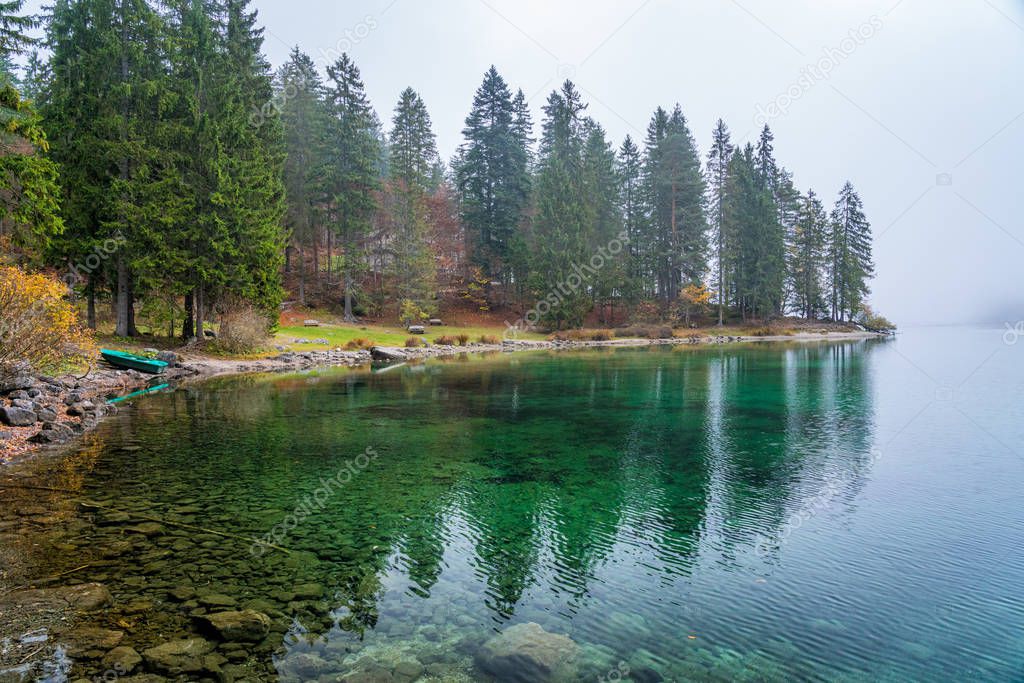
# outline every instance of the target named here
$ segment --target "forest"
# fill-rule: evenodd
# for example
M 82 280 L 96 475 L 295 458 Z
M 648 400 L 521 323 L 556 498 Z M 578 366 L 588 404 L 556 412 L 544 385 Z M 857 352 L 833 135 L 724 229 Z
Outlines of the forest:
M 767 321 L 784 316 L 836 321 L 864 320 L 873 269 L 871 230 L 861 199 L 849 181 L 830 200 L 796 187 L 792 172 L 775 159 L 773 132 L 766 124 L 755 142 L 734 145 L 727 124 L 719 119 L 703 152 L 679 104 L 654 109 L 643 140 L 612 141 L 571 80 L 548 94 L 537 134 L 528 100 L 492 66 L 467 101 L 461 146 L 450 160 L 440 158 L 427 102 L 411 86 L 400 93 L 389 115 L 381 118 L 369 100 L 358 64 L 345 53 L 323 71 L 299 47 L 275 70 L 263 54 L 263 30 L 248 0 L 56 0 L 42 18 L 21 15 L 22 0 L 0 2 L 0 48 L 6 80 L 1 97 L 5 127 L 0 255 L 9 266 L 51 272 L 66 283 L 89 328 L 108 315 L 119 338 L 139 335 L 139 324 L 188 340 L 240 313 L 274 326 L 281 304 L 335 308 L 344 319 L 411 320 L 434 316 L 453 300 L 544 331 L 581 327 L 589 321 L 612 327 L 641 319 L 690 325 L 698 315 L 706 322 Z

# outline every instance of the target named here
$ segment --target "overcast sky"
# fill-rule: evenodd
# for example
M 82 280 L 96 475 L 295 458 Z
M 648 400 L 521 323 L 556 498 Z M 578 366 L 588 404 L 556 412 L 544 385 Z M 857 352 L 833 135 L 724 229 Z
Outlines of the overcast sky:
M 872 301 L 898 323 L 957 322 L 975 318 L 998 322 L 1024 320 L 1024 230 L 1020 216 L 1024 154 L 1024 5 L 1021 0 L 787 0 L 616 1 L 470 0 L 414 1 L 254 0 L 267 31 L 265 50 L 276 67 L 296 44 L 321 64 L 347 50 L 360 68 L 373 104 L 387 126 L 400 90 L 411 85 L 426 101 L 444 159 L 456 149 L 473 94 L 490 64 L 530 98 L 537 123 L 546 95 L 568 76 L 574 80 L 590 104 L 589 113 L 605 126 L 617 146 L 627 133 L 640 139 L 654 107 L 680 103 L 705 156 L 714 120 L 722 116 L 739 142 L 752 138 L 766 116 L 775 134 L 777 160 L 794 172 L 800 190 L 814 189 L 830 204 L 847 178 L 860 192 L 874 229 L 878 271 Z

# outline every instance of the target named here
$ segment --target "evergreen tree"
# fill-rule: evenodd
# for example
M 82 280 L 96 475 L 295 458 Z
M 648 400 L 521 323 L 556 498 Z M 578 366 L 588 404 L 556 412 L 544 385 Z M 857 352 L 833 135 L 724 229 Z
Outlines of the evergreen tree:
M 626 264 L 624 269 L 622 289 L 627 300 L 632 303 L 638 300 L 645 292 L 644 284 L 645 274 L 641 248 L 646 217 L 643 189 L 643 163 L 640 150 L 628 134 L 619 150 L 618 159 L 619 205 L 625 232 L 629 239 Z
M 839 321 L 851 319 L 869 292 L 868 280 L 875 273 L 872 258 L 872 241 L 870 225 L 864 213 L 861 200 L 850 182 L 846 182 L 842 188 L 831 215 L 831 233 L 828 245 L 828 252 L 830 299 L 832 318 Z
M 712 234 L 712 240 L 715 250 L 715 280 L 718 296 L 718 325 L 724 325 L 725 293 L 724 252 L 726 248 L 724 240 L 725 205 L 729 163 L 733 153 L 729 130 L 723 120 L 719 119 L 716 124 L 708 157 L 708 179 L 710 211 L 709 215 Z
M 798 313 L 807 320 L 814 319 L 822 310 L 824 301 L 823 297 L 822 274 L 825 263 L 825 248 L 828 235 L 829 224 L 825 209 L 812 189 L 802 201 L 790 248 L 790 272 L 793 301 Z
M 534 192 L 535 217 L 533 223 L 533 270 L 530 277 L 530 289 L 538 303 L 536 309 L 543 323 L 556 329 L 580 325 L 589 309 L 590 300 L 583 277 L 577 269 L 589 260 L 588 247 L 592 242 L 591 233 L 594 222 L 593 208 L 588 202 L 588 194 L 583 172 L 583 155 L 586 105 L 582 102 L 579 92 L 571 81 L 566 81 L 560 89 L 551 93 L 544 108 L 543 135 L 541 139 L 538 169 Z
M 293 249 L 298 252 L 298 294 L 300 305 L 306 305 L 306 281 L 305 246 L 315 240 L 321 220 L 321 199 L 324 193 L 327 116 L 324 87 L 312 59 L 295 47 L 287 61 L 277 73 L 275 85 L 275 100 L 280 109 L 286 155 L 284 174 L 287 207 L 284 226 L 289 230 L 290 242 L 286 255 L 286 273 L 291 269 L 291 253 Z M 263 108 L 254 114 L 254 121 L 261 122 L 265 114 Z
M 160 135 L 158 118 L 164 95 L 162 21 L 144 0 L 60 0 L 55 3 L 47 33 L 53 79 L 44 103 L 45 126 L 51 134 L 53 156 L 60 164 L 65 187 L 64 216 L 68 231 L 58 248 L 59 255 L 74 263 L 114 239 L 119 246 L 111 258 L 114 267 L 110 279 L 116 286 L 116 334 L 123 336 L 135 335 L 134 302 L 141 283 L 149 277 L 147 269 L 162 259 L 162 214 L 147 202 L 159 192 L 159 152 L 152 141 Z M 102 274 L 94 269 L 88 274 L 89 322 L 95 325 L 94 296 Z
M 649 195 L 651 202 L 654 254 L 658 293 L 665 304 L 677 298 L 684 284 L 700 282 L 707 268 L 707 223 L 705 215 L 705 183 L 696 146 L 680 108 L 677 104 L 671 114 L 666 117 L 663 110 L 658 109 L 648 131 L 654 131 L 654 139 L 649 137 L 648 156 Z
M 393 199 L 391 210 L 394 228 L 392 239 L 392 275 L 397 287 L 397 300 L 402 301 L 409 300 L 425 311 L 433 307 L 432 298 L 436 291 L 435 266 L 427 241 L 430 231 L 426 198 L 439 186 L 438 167 L 439 160 L 430 118 L 423 100 L 413 89 L 405 88 L 395 108 L 389 140 L 389 173 Z
M 622 253 L 612 254 L 607 250 L 607 245 L 618 242 L 623 229 L 622 215 L 618 203 L 618 182 L 615 152 L 607 140 L 604 129 L 594 121 L 588 120 L 585 129 L 585 142 L 582 154 L 582 168 L 587 202 L 591 210 L 593 223 L 589 231 L 591 236 L 588 247 L 591 263 L 588 264 L 593 272 L 591 282 L 594 301 L 598 304 L 601 321 L 606 324 L 614 319 L 614 301 L 621 291 L 625 276 L 625 259 Z M 606 315 L 606 307 L 610 307 L 610 315 Z
M 512 275 L 506 268 L 516 231 L 522 219 L 529 191 L 528 173 L 529 153 L 527 133 L 523 130 L 528 124 L 528 112 L 518 108 L 523 105 L 514 100 L 505 82 L 493 66 L 485 74 L 483 82 L 476 92 L 471 111 L 465 122 L 463 133 L 465 140 L 459 151 L 455 174 L 456 183 L 462 198 L 462 215 L 470 241 L 470 257 L 489 279 L 498 279 L 507 286 Z
M 381 148 L 377 135 L 376 119 L 365 93 L 359 70 L 346 53 L 329 68 L 327 147 L 325 151 L 325 168 L 327 199 L 332 217 L 331 226 L 344 253 L 343 269 L 345 293 L 344 313 L 346 321 L 354 321 L 353 302 L 355 275 L 366 263 L 367 248 L 366 239 L 371 230 L 377 205 L 375 194 L 379 188 L 379 171 Z
M 27 33 L 39 25 L 39 20 L 35 16 L 23 14 L 24 0 L 5 0 L 0 3 L 0 58 L 7 59 L 14 55 L 21 53 L 38 42 Z

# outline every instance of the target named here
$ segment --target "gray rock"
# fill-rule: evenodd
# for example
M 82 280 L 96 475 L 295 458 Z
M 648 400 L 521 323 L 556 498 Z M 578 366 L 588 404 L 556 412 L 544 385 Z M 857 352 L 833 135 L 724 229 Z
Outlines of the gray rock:
M 79 392 L 75 391 L 70 393 L 65 397 L 64 401 L 65 405 L 71 406 L 84 400 L 84 396 Z
M 194 673 L 202 671 L 207 667 L 205 656 L 214 650 L 214 645 L 204 639 L 196 637 L 185 640 L 170 641 L 143 651 L 142 656 L 148 667 L 158 671 L 174 675 L 178 675 L 182 673 Z
M 172 351 L 160 351 L 156 356 L 157 360 L 173 364 L 177 363 L 179 359 L 178 354 Z
M 37 414 L 24 408 L 14 407 L 0 407 L 0 423 L 10 426 L 19 427 L 26 427 L 34 425 L 37 420 Z
M 33 401 L 26 398 L 24 399 L 15 399 L 11 400 L 11 406 L 25 409 L 31 411 L 35 410 L 36 406 Z
M 417 335 L 421 335 L 425 334 L 425 330 L 424 326 L 420 325 L 413 325 L 408 327 L 408 331 L 410 334 Z
M 201 617 L 200 621 L 213 631 L 223 640 L 235 642 L 258 642 L 264 639 L 269 631 L 271 621 L 267 615 L 253 610 L 219 612 Z
M 49 407 L 40 409 L 37 413 L 37 420 L 44 423 L 50 423 L 55 422 L 58 416 L 55 410 Z
M 549 633 L 536 623 L 530 622 L 515 625 L 485 643 L 476 654 L 475 659 L 477 665 L 484 671 L 503 681 L 542 682 L 554 680 L 572 679 L 579 648 L 571 639 L 564 635 Z
M 28 392 L 24 390 L 16 390 L 8 393 L 8 398 L 13 400 L 18 399 L 27 399 L 31 398 Z
M 61 639 L 67 646 L 68 654 L 73 657 L 86 657 L 94 653 L 100 654 L 118 646 L 124 636 L 124 632 L 92 627 L 78 627 L 62 635 Z
M 112 649 L 102 658 L 102 665 L 120 675 L 125 675 L 131 673 L 138 665 L 142 663 L 142 658 L 137 651 L 130 647 L 124 646 L 120 646 Z
M 372 360 L 385 361 L 404 361 L 408 360 L 407 356 L 401 351 L 397 349 L 384 347 L 374 347 L 370 349 Z
M 106 587 L 96 582 L 72 586 L 19 591 L 0 597 L 0 612 L 11 609 L 39 610 L 37 611 L 74 609 L 82 611 L 93 611 L 112 603 L 112 596 Z
M 0 381 L 0 394 L 7 394 L 13 391 L 30 389 L 35 387 L 37 383 L 36 379 L 30 375 L 25 373 L 7 377 Z

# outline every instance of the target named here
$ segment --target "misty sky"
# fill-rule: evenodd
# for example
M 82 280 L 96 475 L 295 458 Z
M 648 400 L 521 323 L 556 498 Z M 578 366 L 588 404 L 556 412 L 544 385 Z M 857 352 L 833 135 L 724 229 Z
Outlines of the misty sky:
M 874 229 L 878 273 L 871 301 L 897 323 L 1021 320 L 1024 316 L 1024 232 L 1019 212 L 1024 144 L 1024 0 L 884 0 L 706 0 L 695 2 L 644 0 L 557 2 L 550 0 L 345 1 L 329 0 L 254 0 L 267 31 L 265 50 L 276 66 L 296 44 L 321 64 L 347 50 L 360 68 L 374 106 L 387 126 L 399 92 L 408 85 L 419 91 L 429 108 L 442 155 L 447 160 L 459 144 L 462 125 L 483 72 L 493 63 L 513 88 L 522 88 L 531 101 L 537 123 L 546 95 L 568 76 L 573 79 L 617 146 L 627 133 L 640 140 L 654 107 L 680 103 L 705 157 L 714 121 L 722 116 L 739 142 L 752 139 L 765 115 L 775 134 L 777 160 L 794 172 L 799 189 L 814 188 L 829 206 L 846 178 L 860 191 Z

